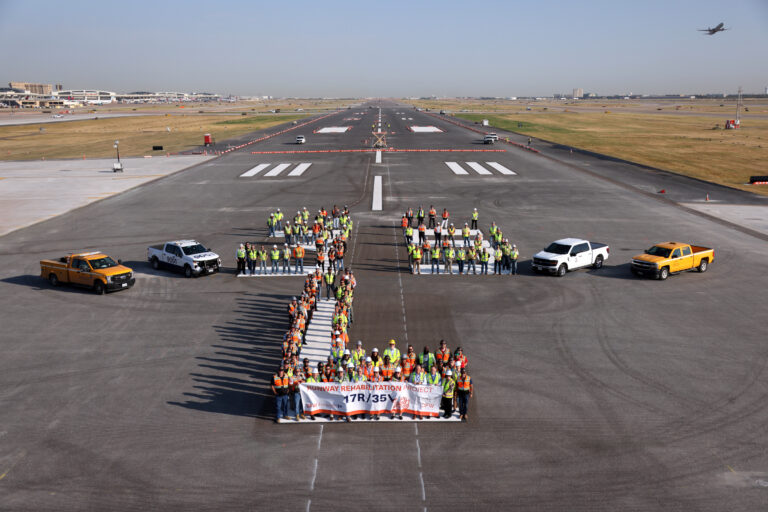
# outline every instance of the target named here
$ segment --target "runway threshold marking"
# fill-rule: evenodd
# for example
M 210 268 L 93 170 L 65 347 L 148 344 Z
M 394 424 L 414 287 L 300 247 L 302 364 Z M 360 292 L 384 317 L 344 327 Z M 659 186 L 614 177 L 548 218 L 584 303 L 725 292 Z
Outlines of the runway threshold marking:
M 483 175 L 491 175 L 492 173 L 483 167 L 483 166 L 476 162 L 467 162 L 467 165 L 477 172 L 478 174 Z
M 301 176 L 311 165 L 311 163 L 301 163 L 288 174 L 288 176 Z
M 372 206 L 372 211 L 382 211 L 382 176 L 375 176 L 374 179 L 373 193 Z
M 507 175 L 516 175 L 517 173 L 511 170 L 496 162 L 485 162 L 491 167 L 492 167 L 502 174 Z
M 291 165 L 290 163 L 283 163 L 276 166 L 271 170 L 264 175 L 266 177 L 270 177 L 279 175 L 279 174 Z
M 268 163 L 263 163 L 254 167 L 240 175 L 240 177 L 250 177 L 254 176 L 266 168 L 271 164 Z
M 445 162 L 446 165 L 457 175 L 468 175 L 468 172 L 461 167 L 457 162 Z

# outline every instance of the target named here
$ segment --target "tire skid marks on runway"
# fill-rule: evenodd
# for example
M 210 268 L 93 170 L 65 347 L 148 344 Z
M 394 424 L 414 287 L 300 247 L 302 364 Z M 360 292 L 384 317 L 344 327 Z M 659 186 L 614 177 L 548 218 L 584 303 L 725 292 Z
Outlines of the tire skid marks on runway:
M 256 166 L 241 174 L 239 177 L 244 178 L 254 177 L 264 170 L 270 167 L 273 163 L 264 163 L 256 165 Z M 297 177 L 302 176 L 312 164 L 307 162 L 297 164 L 286 176 Z M 292 163 L 280 163 L 263 175 L 265 177 L 272 177 L 280 175 L 281 173 L 294 164 Z
M 479 175 L 485 176 L 495 174 L 489 170 L 482 164 L 478 162 L 465 162 L 463 163 Z M 495 170 L 500 174 L 507 176 L 517 175 L 517 173 L 500 164 L 497 162 L 485 162 L 485 165 Z M 459 162 L 444 162 L 455 175 L 468 175 L 472 174 L 464 168 Z

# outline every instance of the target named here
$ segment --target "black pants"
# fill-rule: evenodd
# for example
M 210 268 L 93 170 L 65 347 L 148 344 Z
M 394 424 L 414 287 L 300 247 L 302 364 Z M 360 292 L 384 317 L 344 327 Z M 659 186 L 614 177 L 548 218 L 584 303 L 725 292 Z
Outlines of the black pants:
M 435 226 L 435 217 L 430 215 L 428 225 L 427 227 L 430 228 L 434 228 Z
M 246 266 L 246 262 L 244 258 L 238 258 L 237 261 L 237 272 L 240 273 L 245 273 Z
M 453 413 L 453 398 L 448 398 L 443 396 L 441 402 L 441 409 L 445 410 L 444 417 L 446 418 L 450 417 Z
M 471 221 L 471 229 L 477 229 L 477 220 L 473 219 Z

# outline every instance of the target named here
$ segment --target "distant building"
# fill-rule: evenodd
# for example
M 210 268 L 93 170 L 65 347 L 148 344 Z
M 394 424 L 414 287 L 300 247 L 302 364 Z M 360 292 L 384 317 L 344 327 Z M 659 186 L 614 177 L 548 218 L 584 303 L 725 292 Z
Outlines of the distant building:
M 52 94 L 53 88 L 51 84 L 26 83 L 24 82 L 9 82 L 9 87 L 12 89 L 18 89 L 28 93 L 49 96 Z
M 575 99 L 579 99 L 584 97 L 584 93 L 583 88 L 574 88 L 573 91 L 572 98 Z
M 61 91 L 56 91 L 55 96 L 60 99 L 83 104 L 96 104 L 98 105 L 115 102 L 116 100 L 116 93 L 111 91 L 91 90 L 59 90 Z

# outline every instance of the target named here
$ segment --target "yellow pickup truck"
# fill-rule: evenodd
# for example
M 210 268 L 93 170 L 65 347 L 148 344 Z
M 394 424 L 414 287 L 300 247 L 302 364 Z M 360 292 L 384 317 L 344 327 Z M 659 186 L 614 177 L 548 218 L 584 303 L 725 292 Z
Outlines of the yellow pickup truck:
M 664 242 L 655 245 L 642 254 L 634 256 L 631 263 L 631 270 L 633 274 L 638 275 L 651 276 L 664 281 L 669 275 L 696 269 L 700 272 L 705 272 L 714 259 L 714 249 L 677 242 Z
M 53 287 L 66 283 L 93 289 L 95 293 L 100 295 L 108 291 L 114 291 L 132 287 L 136 283 L 130 268 L 123 266 L 119 260 L 115 262 L 111 257 L 99 252 L 74 253 L 56 260 L 40 260 L 41 272 L 41 277 L 48 280 Z

